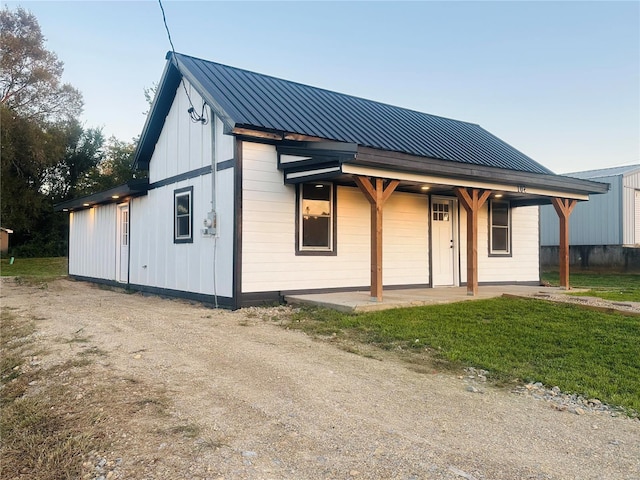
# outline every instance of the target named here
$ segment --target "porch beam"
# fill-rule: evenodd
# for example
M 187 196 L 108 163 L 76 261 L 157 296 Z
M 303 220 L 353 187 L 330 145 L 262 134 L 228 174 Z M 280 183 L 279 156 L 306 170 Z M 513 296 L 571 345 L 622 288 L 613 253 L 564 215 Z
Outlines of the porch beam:
M 560 286 L 568 290 L 570 288 L 569 277 L 569 217 L 575 207 L 577 200 L 566 198 L 553 197 L 551 200 L 555 210 L 558 215 L 560 224 L 559 253 Z
M 363 176 L 354 176 L 354 181 L 369 202 L 371 207 L 371 297 L 381 302 L 383 297 L 382 270 L 382 250 L 383 220 L 383 205 L 389 198 L 399 184 L 399 180 L 392 180 L 387 183 L 386 187 L 382 178 L 375 178 L 371 180 L 367 177 Z
M 478 237 L 478 214 L 480 209 L 485 203 L 491 194 L 491 190 L 484 190 L 476 188 L 455 187 L 454 191 L 460 202 L 467 214 L 467 294 L 473 296 L 477 295 L 478 291 L 478 253 L 477 249 Z

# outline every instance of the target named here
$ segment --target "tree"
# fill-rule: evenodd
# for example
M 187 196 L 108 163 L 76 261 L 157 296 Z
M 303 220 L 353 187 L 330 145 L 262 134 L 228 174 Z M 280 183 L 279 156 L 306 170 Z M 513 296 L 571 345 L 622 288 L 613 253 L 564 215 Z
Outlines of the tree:
M 137 138 L 131 142 L 127 142 L 119 140 L 113 136 L 108 139 L 105 151 L 105 160 L 99 165 L 102 182 L 98 185 L 102 191 L 118 185 L 121 185 L 134 178 L 133 159 L 137 144 Z
M 21 255 L 59 255 L 65 253 L 65 216 L 53 212 L 55 197 L 51 194 L 50 172 L 65 159 L 65 155 L 70 126 L 82 110 L 82 96 L 72 85 L 62 83 L 63 63 L 43 45 L 45 40 L 35 16 L 21 8 L 12 11 L 5 7 L 0 12 L 0 118 L 2 125 L 0 142 L 2 146 L 0 187 L 1 191 L 0 213 L 3 225 L 13 229 L 12 243 L 22 249 Z
M 142 114 L 145 116 L 149 114 L 156 94 L 157 94 L 158 84 L 157 82 L 153 82 L 151 87 L 144 87 L 143 91 L 145 99 L 149 107 L 149 109 Z
M 64 132 L 57 128 L 44 129 L 32 120 L 22 117 L 0 104 L 0 114 L 2 118 L 2 128 L 0 132 L 0 143 L 2 147 L 0 178 L 0 186 L 2 197 L 0 204 L 0 217 L 3 225 L 13 229 L 12 245 L 32 244 L 33 255 L 39 252 L 50 255 L 64 254 L 64 248 L 60 225 L 63 219 L 54 217 L 52 200 L 42 192 L 46 179 L 47 169 L 61 161 L 65 152 Z
M 54 201 L 58 202 L 94 193 L 95 189 L 92 174 L 93 170 L 101 163 L 104 157 L 104 136 L 100 128 L 92 128 L 84 129 L 77 121 L 73 121 L 66 127 L 66 147 L 64 157 L 55 165 L 47 171 L 45 190 Z
M 14 229 L 12 242 L 16 256 L 66 255 L 67 216 L 53 211 L 53 205 L 58 202 L 97 192 L 132 179 L 131 160 L 135 145 L 110 139 L 106 147 L 102 130 L 97 128 L 84 128 L 77 119 L 82 110 L 82 98 L 80 92 L 68 84 L 62 84 L 63 64 L 54 53 L 44 48 L 45 39 L 35 16 L 19 7 L 14 12 L 5 7 L 0 12 L 0 114 L 2 125 L 0 141 L 2 148 L 0 178 L 0 214 L 3 226 Z
M 63 119 L 68 120 L 80 115 L 83 103 L 81 93 L 69 84 L 62 84 L 63 62 L 59 60 L 55 54 L 44 47 L 45 39 L 35 16 L 19 6 L 14 13 L 6 5 L 0 12 L 0 29 L 2 33 L 0 40 L 0 103 L 23 116 L 41 122 L 49 122 Z
M 112 135 L 107 141 L 102 150 L 100 160 L 88 170 L 83 175 L 76 191 L 78 194 L 85 195 L 106 190 L 125 183 L 134 178 L 134 171 L 132 167 L 134 153 L 137 141 L 125 142 L 118 139 Z

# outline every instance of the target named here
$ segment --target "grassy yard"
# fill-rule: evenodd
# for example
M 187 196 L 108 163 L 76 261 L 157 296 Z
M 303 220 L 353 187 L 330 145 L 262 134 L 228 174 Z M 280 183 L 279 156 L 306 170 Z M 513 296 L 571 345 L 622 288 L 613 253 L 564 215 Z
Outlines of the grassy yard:
M 640 318 L 592 311 L 575 306 L 530 299 L 497 298 L 493 299 L 442 305 L 389 310 L 353 315 L 321 309 L 303 309 L 288 326 L 312 333 L 372 344 L 387 349 L 399 348 L 430 353 L 436 359 L 455 366 L 471 366 L 488 370 L 490 378 L 499 383 L 539 381 L 548 386 L 558 386 L 563 390 L 640 412 Z
M 574 293 L 574 295 L 589 296 L 594 296 L 613 301 L 629 301 L 640 302 L 640 275 L 636 274 L 624 274 L 584 273 L 570 273 L 570 286 L 576 288 L 589 288 L 588 292 Z M 553 285 L 559 285 L 559 274 L 556 272 L 542 274 L 542 279 Z
M 49 277 L 63 276 L 67 275 L 67 269 L 68 259 L 65 257 L 53 257 L 49 258 L 15 258 L 13 264 L 10 264 L 10 259 L 1 258 L 0 265 L 0 272 L 1 276 L 26 276 Z

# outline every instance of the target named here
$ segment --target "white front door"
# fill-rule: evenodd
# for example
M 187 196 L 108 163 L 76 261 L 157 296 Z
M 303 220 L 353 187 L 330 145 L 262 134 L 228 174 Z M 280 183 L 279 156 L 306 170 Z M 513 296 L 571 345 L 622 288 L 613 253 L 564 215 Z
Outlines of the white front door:
M 456 284 L 455 271 L 454 265 L 456 248 L 454 230 L 454 210 L 455 202 L 450 199 L 444 199 L 434 198 L 432 201 L 431 216 L 432 234 L 432 264 L 433 286 L 452 286 Z
M 128 204 L 118 206 L 118 232 L 116 257 L 117 267 L 117 280 L 124 283 L 128 283 L 129 261 L 129 208 Z

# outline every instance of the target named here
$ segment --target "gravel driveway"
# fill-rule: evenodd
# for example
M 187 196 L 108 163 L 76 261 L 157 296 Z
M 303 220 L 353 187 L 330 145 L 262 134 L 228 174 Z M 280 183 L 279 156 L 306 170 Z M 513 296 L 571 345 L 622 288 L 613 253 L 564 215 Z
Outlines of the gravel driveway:
M 159 423 L 178 420 L 199 425 L 197 437 L 169 443 L 147 426 L 115 442 L 111 455 L 119 461 L 106 478 L 317 479 L 640 479 L 640 421 L 591 411 L 581 415 L 554 410 L 547 402 L 484 385 L 479 392 L 468 391 L 466 380 L 449 373 L 419 373 L 395 357 L 382 353 L 373 358 L 357 355 L 262 319 L 253 310 L 233 312 L 209 309 L 197 304 L 119 292 L 65 279 L 50 283 L 47 288 L 19 285 L 7 279 L 2 282 L 2 305 L 22 314 L 38 317 L 39 341 L 48 348 L 43 362 L 56 362 L 82 348 L 96 348 L 105 353 L 98 358 L 94 374 L 125 377 L 166 391 L 171 402 L 166 419 L 152 420 Z M 60 338 L 70 338 L 79 332 L 88 338 L 88 344 L 61 343 Z

